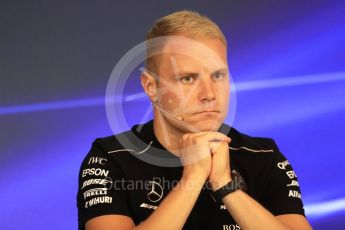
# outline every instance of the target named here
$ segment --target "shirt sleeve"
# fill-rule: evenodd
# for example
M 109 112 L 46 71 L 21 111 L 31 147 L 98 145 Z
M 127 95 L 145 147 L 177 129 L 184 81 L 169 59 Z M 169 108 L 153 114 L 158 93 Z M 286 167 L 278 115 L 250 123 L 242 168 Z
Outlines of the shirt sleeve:
M 263 201 L 263 205 L 274 215 L 291 214 L 300 214 L 305 216 L 301 194 L 297 176 L 290 163 L 286 158 L 279 150 L 275 143 L 273 141 L 275 150 L 273 154 L 273 158 L 268 175 L 268 181 L 265 194 Z
M 114 163 L 96 140 L 93 144 L 89 152 L 83 161 L 79 173 L 79 178 L 77 198 L 78 214 L 78 219 L 79 229 L 83 229 L 86 222 L 92 218 L 103 215 L 112 214 L 131 216 L 130 213 L 128 203 L 128 196 L 124 190 L 115 189 L 114 183 L 125 180 L 123 173 Z

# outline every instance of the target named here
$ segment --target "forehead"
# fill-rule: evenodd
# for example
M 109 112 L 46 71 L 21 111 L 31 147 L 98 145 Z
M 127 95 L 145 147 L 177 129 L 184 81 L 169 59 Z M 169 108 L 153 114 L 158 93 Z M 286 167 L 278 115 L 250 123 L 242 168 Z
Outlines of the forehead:
M 217 69 L 222 69 L 227 68 L 227 50 L 224 44 L 218 39 L 190 39 L 172 40 L 174 39 L 166 41 L 163 48 L 158 56 L 158 68 L 160 73 L 162 71 L 167 72 L 176 71 L 176 68 L 184 70 L 186 69 L 192 71 L 200 71 L 201 68 L 207 71 L 213 71 Z

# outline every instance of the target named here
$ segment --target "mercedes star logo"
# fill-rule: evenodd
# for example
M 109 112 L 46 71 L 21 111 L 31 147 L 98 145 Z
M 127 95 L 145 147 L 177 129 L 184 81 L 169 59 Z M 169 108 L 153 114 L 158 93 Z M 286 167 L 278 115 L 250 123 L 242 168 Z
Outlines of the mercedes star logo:
M 148 184 L 148 190 L 147 195 L 148 199 L 152 202 L 158 202 L 163 196 L 163 190 L 162 186 L 158 183 L 154 181 L 149 181 Z

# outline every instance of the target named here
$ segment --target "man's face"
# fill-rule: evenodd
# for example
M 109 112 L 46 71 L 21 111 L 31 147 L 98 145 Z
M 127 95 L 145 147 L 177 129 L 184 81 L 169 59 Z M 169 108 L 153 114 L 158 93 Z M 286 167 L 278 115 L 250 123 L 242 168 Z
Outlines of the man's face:
M 158 90 L 157 92 L 159 105 L 166 110 L 173 114 L 183 117 L 183 122 L 175 121 L 178 119 L 166 119 L 168 123 L 184 131 L 191 131 L 183 123 L 187 124 L 195 129 L 199 131 L 216 131 L 224 121 L 228 111 L 230 91 L 230 84 L 227 60 L 227 51 L 225 45 L 218 39 L 200 39 L 190 43 L 182 45 L 167 41 L 163 51 L 157 58 L 158 62 L 157 67 L 157 73 L 159 77 Z

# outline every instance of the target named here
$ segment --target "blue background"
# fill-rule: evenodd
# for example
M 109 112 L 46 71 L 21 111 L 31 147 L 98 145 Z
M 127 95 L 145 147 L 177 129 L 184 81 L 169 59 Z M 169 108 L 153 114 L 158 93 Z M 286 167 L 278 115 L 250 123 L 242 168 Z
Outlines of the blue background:
M 1 149 L 0 160 L 0 229 L 77 229 L 77 210 L 76 205 L 77 177 L 80 164 L 95 138 L 113 134 L 108 124 L 104 104 L 105 88 L 111 72 L 117 62 L 128 50 L 143 40 L 146 32 L 157 18 L 176 10 L 192 9 L 207 15 L 221 26 L 228 39 L 230 69 L 238 90 L 236 116 L 234 126 L 241 131 L 251 135 L 273 137 L 292 164 L 299 178 L 307 216 L 315 229 L 341 229 L 345 224 L 345 175 L 344 171 L 345 87 L 345 1 L 190 1 L 186 3 L 177 3 L 149 1 L 89 1 L 0 1 L 0 8 L 0 145 Z M 146 102 L 132 110 L 126 109 L 129 123 L 124 126 L 128 128 L 139 121 L 146 110 Z M 127 87 L 128 94 L 141 93 L 134 77 L 132 87 Z

